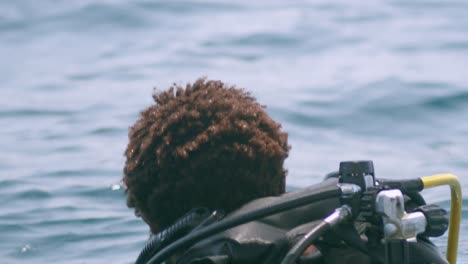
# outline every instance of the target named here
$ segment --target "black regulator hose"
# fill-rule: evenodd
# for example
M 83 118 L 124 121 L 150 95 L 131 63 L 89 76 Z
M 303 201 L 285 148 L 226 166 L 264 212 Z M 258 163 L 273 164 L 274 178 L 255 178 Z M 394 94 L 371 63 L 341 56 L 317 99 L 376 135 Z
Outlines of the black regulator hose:
M 351 228 L 346 225 L 341 225 L 333 229 L 333 234 L 343 241 L 349 246 L 358 250 L 364 254 L 369 256 L 372 260 L 374 264 L 384 264 L 383 252 L 380 252 L 374 248 L 368 248 L 367 241 L 363 240 L 357 232 L 355 228 Z
M 290 250 L 282 261 L 281 264 L 291 264 L 295 263 L 296 260 L 309 245 L 325 233 L 331 228 L 330 224 L 324 221 L 322 221 L 310 231 L 297 243 Z
M 143 264 L 147 262 L 157 251 L 166 246 L 171 242 L 181 237 L 189 232 L 194 228 L 195 228 L 201 223 L 209 216 L 210 212 L 207 208 L 195 208 L 178 220 L 172 225 L 170 227 L 159 233 L 150 239 L 144 248 L 140 253 L 135 263 L 136 264 Z
M 233 216 L 189 234 L 183 237 L 164 248 L 149 260 L 148 264 L 160 264 L 179 250 L 179 249 L 191 246 L 201 240 L 228 229 L 245 223 L 272 215 L 322 200 L 339 197 L 342 193 L 340 188 L 337 186 L 329 186 L 324 188 L 315 190 L 309 193 L 297 198 L 258 209 L 253 210 L 240 215 Z
M 351 217 L 351 208 L 345 205 L 336 209 L 331 215 L 326 218 L 311 230 L 298 242 L 291 248 L 282 261 L 281 264 L 293 264 L 296 260 L 309 245 L 333 227 L 347 220 Z

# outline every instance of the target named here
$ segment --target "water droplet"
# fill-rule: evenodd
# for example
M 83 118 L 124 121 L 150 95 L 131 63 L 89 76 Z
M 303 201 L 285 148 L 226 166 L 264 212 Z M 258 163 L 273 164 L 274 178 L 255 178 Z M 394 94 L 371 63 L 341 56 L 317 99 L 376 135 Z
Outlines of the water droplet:
M 115 184 L 111 185 L 111 190 L 115 191 L 118 190 L 119 190 L 123 187 L 119 184 Z
M 31 251 L 32 249 L 32 247 L 28 244 L 27 244 L 21 247 L 21 253 L 25 253 Z

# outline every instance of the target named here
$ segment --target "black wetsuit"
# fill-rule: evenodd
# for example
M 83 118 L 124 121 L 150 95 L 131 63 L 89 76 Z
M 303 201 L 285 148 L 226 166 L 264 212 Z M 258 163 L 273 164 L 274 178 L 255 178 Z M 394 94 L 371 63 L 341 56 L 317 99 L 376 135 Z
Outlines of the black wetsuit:
M 204 263 L 219 264 L 263 264 L 279 264 L 290 248 L 306 233 L 321 220 L 330 214 L 336 208 L 340 206 L 339 198 L 334 198 L 314 203 L 232 228 L 201 241 L 190 247 L 180 254 L 177 263 L 182 264 L 200 264 Z M 332 231 L 314 244 L 320 251 L 300 258 L 299 263 L 309 263 L 313 264 L 324 263 L 330 264 L 341 263 L 350 263 L 354 264 L 363 263 L 378 263 L 383 261 L 384 251 L 382 246 L 378 245 L 367 250 L 373 257 L 347 245 L 342 238 L 346 230 Z M 409 263 L 413 264 L 420 263 L 448 263 L 436 247 L 427 238 L 419 237 L 417 241 L 409 243 Z M 226 217 L 227 218 L 242 214 L 251 210 L 284 201 L 294 199 L 311 191 L 337 183 L 336 179 L 331 178 L 317 185 L 297 191 L 287 193 L 277 197 L 270 197 L 259 199 L 249 203 Z

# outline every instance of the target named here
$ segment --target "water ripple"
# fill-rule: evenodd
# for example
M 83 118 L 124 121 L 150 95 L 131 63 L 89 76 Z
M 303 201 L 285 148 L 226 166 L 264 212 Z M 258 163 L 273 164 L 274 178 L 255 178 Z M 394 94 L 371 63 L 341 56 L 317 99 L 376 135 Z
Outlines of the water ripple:
M 423 103 L 423 105 L 429 108 L 431 108 L 442 109 L 447 111 L 451 111 L 465 107 L 468 107 L 468 91 L 463 91 L 465 92 L 459 92 L 454 94 L 446 95 L 438 97 L 428 99 L 427 101 Z
M 17 118 L 38 117 L 47 117 L 52 116 L 50 117 L 61 116 L 70 116 L 74 114 L 74 112 L 72 111 L 61 110 L 41 109 L 14 109 L 12 110 L 0 110 L 0 118 Z
M 16 195 L 15 199 L 22 199 L 35 200 L 46 199 L 51 197 L 51 193 L 47 191 L 38 189 L 32 189 L 20 193 Z

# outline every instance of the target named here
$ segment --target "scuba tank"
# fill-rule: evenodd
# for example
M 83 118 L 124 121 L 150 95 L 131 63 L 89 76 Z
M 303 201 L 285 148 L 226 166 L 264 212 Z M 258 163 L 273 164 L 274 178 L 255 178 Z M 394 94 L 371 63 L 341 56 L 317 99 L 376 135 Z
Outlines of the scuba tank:
M 170 231 L 164 231 L 164 236 L 158 235 L 147 245 L 156 244 L 155 248 L 145 247 L 145 256 L 136 263 L 163 263 L 173 255 L 177 255 L 177 263 L 183 264 L 208 263 L 222 264 L 235 263 L 279 263 L 283 264 L 300 263 L 379 263 L 386 264 L 399 263 L 403 264 L 424 263 L 456 263 L 461 206 L 461 188 L 456 176 L 448 174 L 437 175 L 409 180 L 397 180 L 375 179 L 372 161 L 342 162 L 338 173 L 330 174 L 322 183 L 297 191 L 286 193 L 280 196 L 257 199 L 247 204 L 223 218 L 215 212 L 210 215 L 205 212 L 203 217 L 184 216 L 198 221 L 177 221 L 178 227 L 167 230 L 179 230 L 177 236 L 172 239 L 168 239 Z M 424 189 L 442 185 L 450 185 L 452 192 L 450 224 L 445 210 L 435 205 L 427 205 L 419 192 Z M 446 258 L 440 254 L 439 250 L 428 238 L 443 235 L 449 227 L 449 238 Z M 165 237 L 164 243 L 158 243 L 158 237 Z M 186 223 L 190 228 L 182 228 L 180 223 Z

